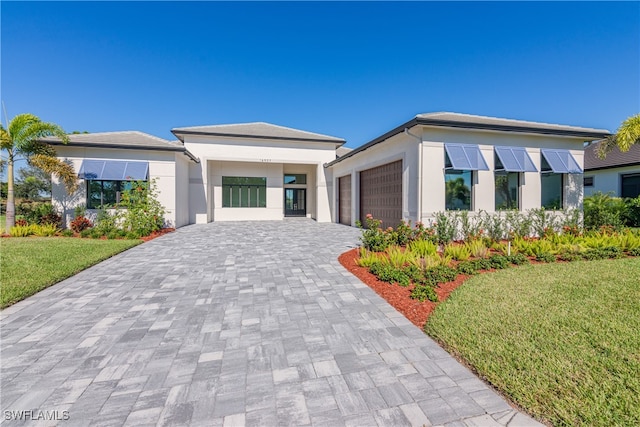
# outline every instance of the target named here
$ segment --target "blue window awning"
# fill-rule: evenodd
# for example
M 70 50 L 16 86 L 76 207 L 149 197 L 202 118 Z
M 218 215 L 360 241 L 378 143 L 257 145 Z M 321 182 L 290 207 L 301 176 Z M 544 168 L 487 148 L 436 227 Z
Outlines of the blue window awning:
M 550 167 L 552 172 L 556 173 L 560 173 L 581 174 L 583 171 L 569 150 L 551 149 L 541 149 L 542 154 L 546 160 Z M 545 172 L 544 167 L 542 172 Z
M 496 170 L 503 170 L 509 172 L 537 172 L 537 169 L 525 148 L 521 147 L 495 147 L 495 151 L 502 165 L 502 169 L 496 168 Z
M 480 150 L 478 145 L 462 144 L 445 144 L 445 149 L 451 165 L 446 165 L 446 169 L 463 170 L 489 170 L 488 166 Z
M 148 162 L 130 161 L 100 160 L 84 160 L 79 171 L 78 177 L 82 179 L 91 180 L 129 181 L 146 180 L 148 173 Z

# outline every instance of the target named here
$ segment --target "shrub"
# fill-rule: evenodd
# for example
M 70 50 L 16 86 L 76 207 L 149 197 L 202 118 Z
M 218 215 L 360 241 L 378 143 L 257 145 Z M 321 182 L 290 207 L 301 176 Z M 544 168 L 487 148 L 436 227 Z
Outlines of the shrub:
M 381 263 L 373 263 L 370 268 L 370 272 L 378 277 L 379 280 L 390 283 L 396 283 L 396 282 L 402 286 L 408 286 L 410 283 L 410 279 L 403 271 L 396 268 L 390 265 L 386 265 Z
M 55 210 L 51 203 L 35 203 L 30 203 L 28 209 L 26 203 L 23 203 L 23 209 L 25 209 L 23 214 L 28 223 L 33 224 L 50 224 L 59 225 L 61 222 L 61 217 Z
M 93 229 L 86 229 L 80 232 L 80 237 L 82 238 L 86 238 L 91 237 L 91 235 L 93 231 Z
M 493 255 L 488 259 L 492 268 L 499 269 L 504 269 L 508 267 L 509 267 L 510 263 L 509 259 L 506 256 L 502 255 Z
M 23 226 L 23 227 L 28 225 L 28 222 L 24 219 L 16 219 L 15 222 L 15 226 Z
M 476 271 L 485 270 L 489 270 L 492 268 L 491 263 L 489 260 L 490 259 L 483 258 L 472 261 L 475 266 Z
M 83 216 L 78 216 L 70 223 L 70 227 L 74 232 L 79 233 L 86 229 L 93 227 L 93 225 L 91 221 L 85 217 Z
M 73 237 L 74 233 L 73 231 L 69 229 L 66 229 L 62 231 L 61 234 L 63 237 Z
M 460 262 L 457 266 L 457 269 L 458 273 L 468 275 L 473 275 L 477 273 L 476 267 L 476 263 L 473 261 L 462 261 L 464 262 Z
M 558 259 L 562 261 L 572 262 L 575 261 L 582 259 L 581 255 L 578 253 L 573 252 L 569 251 L 563 251 L 558 254 Z
M 55 224 L 49 224 L 45 223 L 45 224 L 32 225 L 34 235 L 42 237 L 50 237 L 56 234 L 58 230 L 58 226 Z
M 93 238 L 95 239 L 100 238 L 105 235 L 98 227 L 93 227 L 95 228 L 89 229 L 89 237 Z
M 13 237 L 26 237 L 31 235 L 34 234 L 32 225 L 18 225 L 11 227 L 9 234 Z
M 409 263 L 412 258 L 416 258 L 416 256 L 409 251 L 404 251 L 398 246 L 394 245 L 388 247 L 385 252 L 388 258 L 390 263 L 393 267 L 397 269 L 401 269 L 404 265 Z
M 411 239 L 413 232 L 410 222 L 406 222 L 402 220 L 395 230 L 394 235 L 394 243 L 398 245 L 403 246 L 407 244 Z
M 76 218 L 81 217 L 85 217 L 86 215 L 86 206 L 82 204 L 77 206 L 74 209 L 74 217 Z
M 135 240 L 139 239 L 142 237 L 138 232 L 130 231 L 128 233 L 127 231 L 125 237 L 126 239 Z
M 434 222 L 432 225 L 435 231 L 435 235 L 438 242 L 444 244 L 448 243 L 454 240 L 457 233 L 457 219 L 455 214 L 439 212 L 435 214 Z
M 485 211 L 481 212 L 482 224 L 488 238 L 493 241 L 498 241 L 504 238 L 506 229 L 505 222 L 499 214 L 490 214 Z
M 422 269 L 421 269 L 415 265 L 412 264 L 403 268 L 402 270 L 407 277 L 409 277 L 410 280 L 415 283 L 420 283 L 424 281 L 425 279 L 423 274 Z
M 532 222 L 528 215 L 525 215 L 516 210 L 508 210 L 505 215 L 505 226 L 509 232 L 509 234 L 515 237 L 529 237 L 531 233 Z
M 626 206 L 623 200 L 600 192 L 598 192 L 584 199 L 584 225 L 586 230 L 595 230 L 605 226 L 610 226 L 616 230 L 620 229 L 623 225 L 625 217 Z
M 452 281 L 457 277 L 457 270 L 450 267 L 444 266 L 437 266 L 424 272 L 425 277 L 427 281 L 435 285 L 439 283 L 444 283 Z
M 110 240 L 119 238 L 119 230 L 113 230 L 106 234 L 107 239 L 111 239 Z
M 536 260 L 542 262 L 548 263 L 557 261 L 556 260 L 556 256 L 551 253 L 542 251 L 544 252 L 538 252 L 536 255 Z
M 630 198 L 624 199 L 625 207 L 625 222 L 627 226 L 632 227 L 640 227 L 640 196 L 634 198 Z
M 411 292 L 410 298 L 418 300 L 422 302 L 428 300 L 434 302 L 438 302 L 438 297 L 433 287 L 426 285 L 416 285 Z
M 436 267 L 442 264 L 442 258 L 437 255 L 428 255 L 422 258 L 416 258 L 411 260 L 410 263 L 423 271 Z
M 459 261 L 463 261 L 467 260 L 471 256 L 471 252 L 465 245 L 449 244 L 444 247 L 444 255 L 449 256 L 453 259 Z
M 547 211 L 543 208 L 531 209 L 527 212 L 530 219 L 533 232 L 536 236 L 541 237 L 548 236 L 555 233 L 555 231 L 558 227 L 557 223 L 558 221 L 554 213 Z
M 640 248 L 634 248 L 629 251 L 629 255 L 632 256 L 640 256 Z
M 368 268 L 374 263 L 380 261 L 380 257 L 374 252 L 367 250 L 363 245 L 359 251 L 359 257 L 356 262 L 358 266 Z
M 364 247 L 369 250 L 376 252 L 382 252 L 390 245 L 387 234 L 383 232 L 381 228 L 382 220 L 374 219 L 371 214 L 367 214 L 365 219 L 366 225 L 364 229 L 361 223 L 357 221 L 357 226 L 362 229 L 362 235 L 360 239 Z M 128 230 L 131 231 L 140 231 L 138 230 Z
M 522 265 L 527 264 L 529 263 L 529 259 L 525 255 L 520 253 L 517 253 L 507 257 L 509 261 L 510 262 L 515 265 Z
M 153 232 L 162 229 L 164 225 L 164 217 L 165 211 L 158 199 L 158 192 L 155 179 L 148 182 L 139 181 L 132 183 L 132 187 L 126 190 L 122 193 L 121 206 L 127 209 L 123 213 L 122 224 L 122 228 L 127 231 L 134 231 L 139 233 L 143 236 L 148 236 Z
M 92 234 L 92 238 L 96 235 L 100 236 L 105 235 L 112 231 L 116 230 L 118 227 L 118 223 L 120 218 L 121 212 L 118 211 L 112 212 L 106 209 L 100 209 L 97 214 L 96 222 L 94 226 L 95 233 Z

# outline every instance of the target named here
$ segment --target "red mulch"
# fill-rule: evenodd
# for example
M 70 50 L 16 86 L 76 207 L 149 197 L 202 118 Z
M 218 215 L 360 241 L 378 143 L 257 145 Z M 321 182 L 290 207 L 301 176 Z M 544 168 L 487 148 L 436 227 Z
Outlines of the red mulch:
M 153 239 L 161 236 L 175 231 L 175 228 L 163 228 L 163 229 L 153 232 L 149 236 L 143 237 L 141 239 L 146 242 L 147 242 Z
M 414 286 L 404 287 L 395 284 L 391 284 L 378 280 L 376 276 L 370 273 L 367 268 L 361 267 L 357 265 L 356 261 L 359 257 L 359 249 L 355 248 L 340 255 L 338 259 L 341 264 L 349 271 L 370 287 L 414 324 L 422 329 L 431 313 L 432 313 L 438 303 L 427 301 L 421 302 L 410 298 L 410 293 Z M 444 301 L 450 294 L 466 280 L 470 276 L 458 275 L 455 281 L 437 285 L 435 291 L 439 298 L 440 302 Z

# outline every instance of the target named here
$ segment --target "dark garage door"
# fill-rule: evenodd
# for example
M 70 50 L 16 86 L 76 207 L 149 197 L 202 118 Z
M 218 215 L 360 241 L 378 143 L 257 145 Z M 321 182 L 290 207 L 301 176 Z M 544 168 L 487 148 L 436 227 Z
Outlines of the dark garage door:
M 401 160 L 360 172 L 360 221 L 366 225 L 365 218 L 367 214 L 372 214 L 374 218 L 383 220 L 382 226 L 385 228 L 391 226 L 395 227 L 399 224 L 402 218 L 402 162 Z
M 351 175 L 347 175 L 339 178 L 339 223 L 347 225 L 351 225 Z

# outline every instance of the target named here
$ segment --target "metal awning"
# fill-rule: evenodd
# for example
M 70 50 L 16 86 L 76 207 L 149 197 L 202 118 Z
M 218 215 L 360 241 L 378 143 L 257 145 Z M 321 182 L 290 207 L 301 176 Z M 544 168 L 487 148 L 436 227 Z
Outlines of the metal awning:
M 537 172 L 537 169 L 525 148 L 521 147 L 495 147 L 495 151 L 503 167 L 500 169 L 496 166 L 496 170 L 501 170 L 508 172 Z
M 489 170 L 488 166 L 480 150 L 478 145 L 462 144 L 445 144 L 445 149 L 450 161 L 451 166 L 446 165 L 446 169 L 463 170 Z
M 78 175 L 79 179 L 94 180 L 129 181 L 146 180 L 148 173 L 148 162 L 130 161 L 100 160 L 83 160 Z
M 551 171 L 555 173 L 560 173 L 581 174 L 584 172 L 569 150 L 553 149 L 541 149 L 542 154 L 551 168 Z M 545 171 L 543 168 L 543 172 L 551 172 L 549 171 Z

